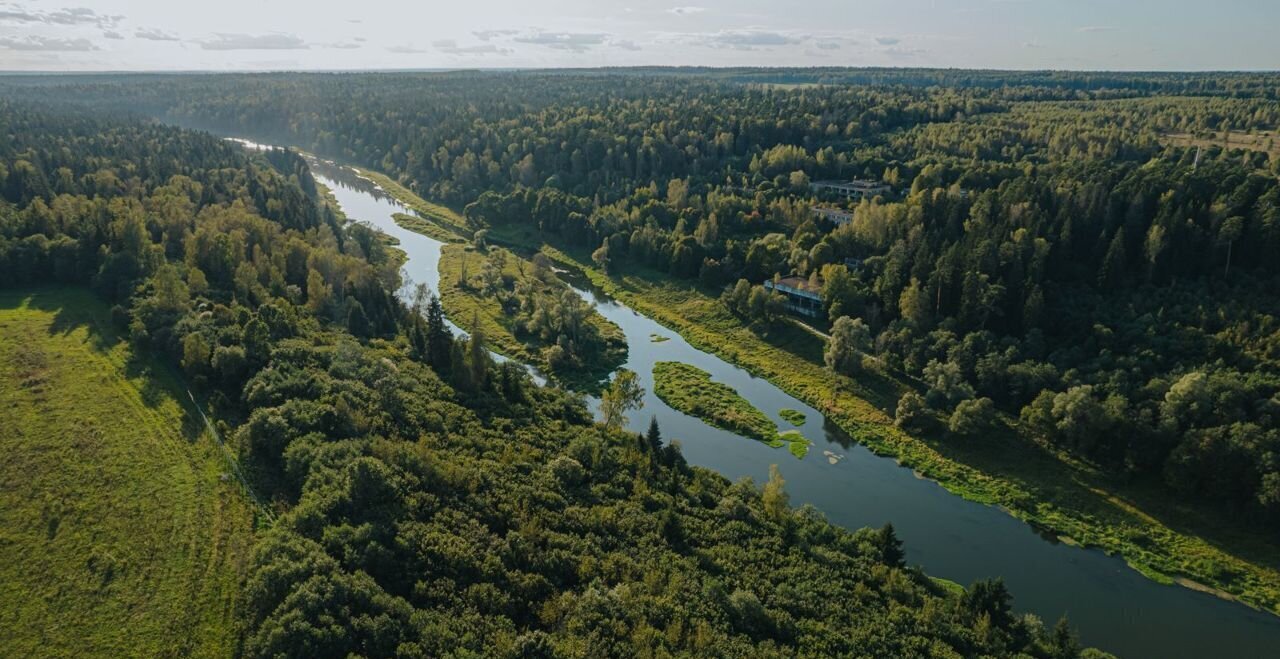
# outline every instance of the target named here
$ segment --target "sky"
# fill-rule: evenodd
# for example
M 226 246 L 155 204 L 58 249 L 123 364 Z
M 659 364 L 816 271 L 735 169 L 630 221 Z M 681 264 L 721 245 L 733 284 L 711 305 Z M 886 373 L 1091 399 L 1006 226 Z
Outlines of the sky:
M 665 0 L 360 0 L 0 0 L 0 71 L 299 70 L 582 67 L 652 65 L 749 66 L 872 66 L 1100 70 L 1280 70 L 1280 0 L 786 0 Z

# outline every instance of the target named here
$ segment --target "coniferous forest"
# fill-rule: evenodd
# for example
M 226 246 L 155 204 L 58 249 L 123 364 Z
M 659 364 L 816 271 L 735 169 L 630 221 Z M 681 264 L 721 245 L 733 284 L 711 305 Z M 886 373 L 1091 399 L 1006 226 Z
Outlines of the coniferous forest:
M 640 276 L 688 289 L 715 308 L 719 322 L 772 341 L 793 331 L 819 337 L 826 382 L 883 409 L 885 432 L 976 452 L 995 440 L 1043 455 L 1117 488 L 1140 488 L 1168 526 L 1181 529 L 1206 516 L 1226 519 L 1249 571 L 1211 559 L 1181 569 L 1190 577 L 1269 611 L 1280 607 L 1276 541 L 1280 514 L 1280 77 L 1269 74 L 1090 74 L 878 69 L 629 69 L 500 73 L 31 76 L 0 80 L 0 283 L 17 292 L 51 286 L 88 288 L 110 307 L 110 320 L 134 351 L 157 356 L 197 393 L 262 505 L 236 608 L 238 653 L 249 656 L 1102 656 L 1080 648 L 1070 625 L 1018 615 L 1016 599 L 997 578 L 954 588 L 909 565 L 893 528 L 846 530 L 789 503 L 783 472 L 762 483 L 729 480 L 688 463 L 656 422 L 644 436 L 593 418 L 580 393 L 535 383 L 519 365 L 490 359 L 482 335 L 454 336 L 435 297 L 401 298 L 398 250 L 366 224 L 348 219 L 317 184 L 301 151 L 384 174 L 423 197 L 454 208 L 489 241 L 520 249 L 536 239 L 607 279 Z M 795 316 L 768 285 L 793 276 L 821 296 L 817 318 Z M 877 195 L 845 200 L 815 182 L 858 179 L 886 185 Z M 1116 539 L 1120 550 L 1169 557 L 1171 547 L 1139 534 Z M 251 152 L 219 137 L 228 134 L 296 148 Z

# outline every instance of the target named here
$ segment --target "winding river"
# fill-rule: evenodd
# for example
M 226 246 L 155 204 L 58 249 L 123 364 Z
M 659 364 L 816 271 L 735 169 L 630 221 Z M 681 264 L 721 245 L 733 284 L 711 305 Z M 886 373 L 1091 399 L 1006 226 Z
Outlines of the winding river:
M 1036 614 L 1049 626 L 1065 613 L 1079 630 L 1082 642 L 1127 657 L 1280 657 L 1280 617 L 1185 588 L 1158 584 L 1145 578 L 1122 561 L 1098 551 L 1061 544 L 997 508 L 966 501 L 890 459 L 874 455 L 810 407 L 762 379 L 689 345 L 680 335 L 596 291 L 578 290 L 597 310 L 624 330 L 630 349 L 626 367 L 638 373 L 646 390 L 643 409 L 631 415 L 631 430 L 645 431 L 651 415 L 657 417 L 665 438 L 679 440 L 689 463 L 713 469 L 733 480 L 747 475 L 762 483 L 771 463 L 779 464 L 794 504 L 813 504 L 833 522 L 849 529 L 892 522 L 905 544 L 909 563 L 921 565 L 930 574 L 966 584 L 983 577 L 1002 576 L 1008 584 L 1018 611 Z M 814 444 L 805 459 L 713 427 L 669 407 L 653 394 L 652 364 L 665 359 L 693 364 L 736 390 L 785 429 L 793 427 L 777 415 L 782 408 L 800 410 L 808 420 L 799 430 Z M 390 216 L 410 211 L 372 184 L 348 170 L 315 161 L 312 171 L 332 192 L 350 219 L 368 222 L 397 239 L 408 256 L 403 272 L 407 280 L 437 288 L 441 242 L 399 227 Z M 666 341 L 652 342 L 651 335 L 669 337 Z

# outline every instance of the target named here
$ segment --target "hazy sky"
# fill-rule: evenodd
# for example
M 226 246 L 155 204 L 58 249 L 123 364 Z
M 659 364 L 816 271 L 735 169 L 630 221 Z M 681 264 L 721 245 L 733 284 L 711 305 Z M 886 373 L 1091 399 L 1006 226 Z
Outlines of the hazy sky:
M 1280 0 L 787 0 L 675 0 L 692 4 L 638 0 L 370 0 L 337 2 L 330 0 L 0 0 L 0 70 L 210 70 L 610 66 L 615 65 L 912 66 L 1145 70 L 1280 69 Z

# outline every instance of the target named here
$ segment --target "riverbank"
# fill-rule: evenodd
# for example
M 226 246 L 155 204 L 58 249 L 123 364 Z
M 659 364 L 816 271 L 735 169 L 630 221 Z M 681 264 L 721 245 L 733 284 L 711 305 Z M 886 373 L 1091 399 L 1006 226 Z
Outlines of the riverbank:
M 1133 569 L 1162 584 L 1193 582 L 1257 608 L 1280 614 L 1280 551 L 1241 524 L 1224 520 L 1217 510 L 1170 500 L 1168 493 L 1152 484 L 1120 485 L 1099 472 L 1016 436 L 1016 420 L 1004 419 L 1001 431 L 980 440 L 958 440 L 943 433 L 910 434 L 892 425 L 896 399 L 913 385 L 892 374 L 868 371 L 855 380 L 835 380 L 823 366 L 823 336 L 797 324 L 787 324 L 760 335 L 729 313 L 713 294 L 645 268 L 627 267 L 609 276 L 593 266 L 587 250 L 558 250 L 527 230 L 490 229 L 489 239 L 528 253 L 540 249 L 562 267 L 582 274 L 598 289 L 678 333 L 694 347 L 713 354 L 773 383 L 785 392 L 821 411 L 827 418 L 876 453 L 890 457 L 965 499 L 999 507 L 1047 535 L 1122 557 Z M 391 187 L 378 183 L 411 208 L 426 203 L 401 186 Z
M 446 206 L 428 201 L 419 196 L 411 190 L 390 177 L 378 172 L 357 167 L 351 167 L 359 176 L 373 183 L 404 205 L 426 219 L 437 223 L 461 236 L 470 237 L 472 233 L 466 220 L 461 214 Z
M 653 271 L 632 267 L 608 276 L 592 265 L 588 255 L 559 250 L 528 234 L 493 230 L 490 240 L 503 240 L 525 249 L 540 249 L 561 266 L 581 273 L 598 289 L 681 334 L 691 344 L 770 381 L 789 394 L 809 404 L 876 453 L 892 457 L 955 494 L 977 502 L 999 506 L 1013 516 L 1065 540 L 1121 557 L 1132 567 L 1158 583 L 1175 584 L 1181 576 L 1255 607 L 1280 614 L 1280 557 L 1276 548 L 1241 526 L 1224 520 L 1215 510 L 1169 501 L 1168 494 L 1151 485 L 1118 485 L 1099 472 L 1017 437 L 1015 421 L 1006 418 L 1001 432 L 978 441 L 959 440 L 943 435 L 915 436 L 892 425 L 896 398 L 911 385 L 889 374 L 870 372 L 855 381 L 833 379 L 822 363 L 823 339 L 791 323 L 762 336 L 741 323 L 712 295 Z

